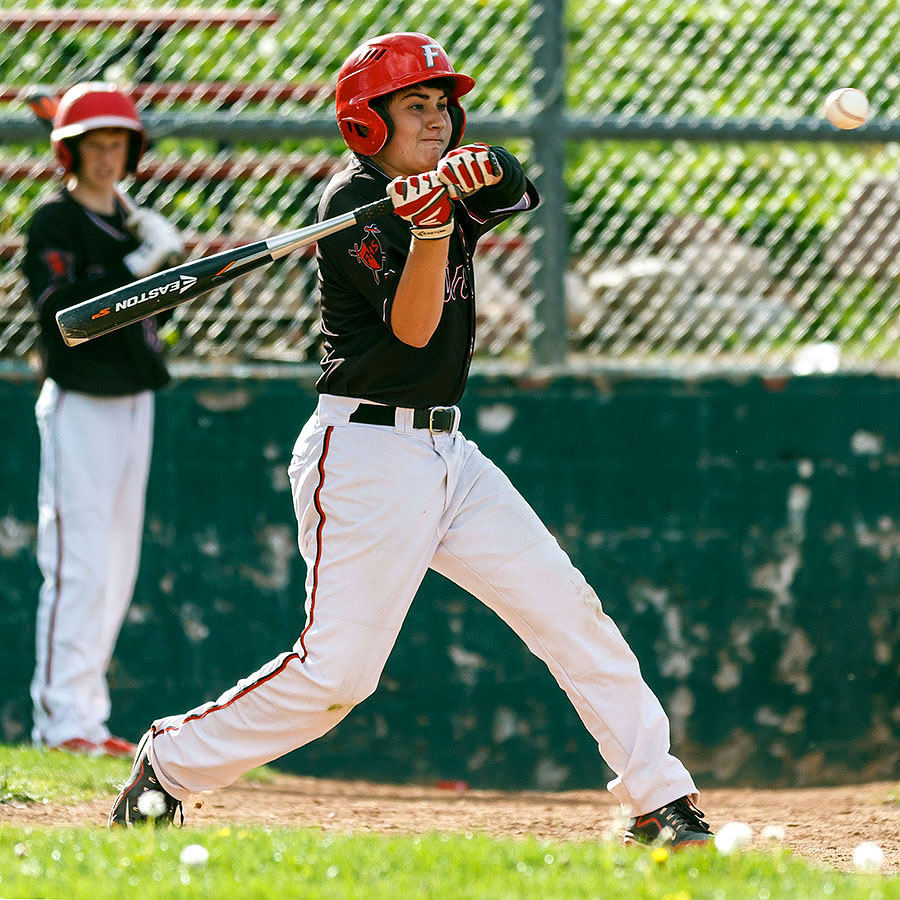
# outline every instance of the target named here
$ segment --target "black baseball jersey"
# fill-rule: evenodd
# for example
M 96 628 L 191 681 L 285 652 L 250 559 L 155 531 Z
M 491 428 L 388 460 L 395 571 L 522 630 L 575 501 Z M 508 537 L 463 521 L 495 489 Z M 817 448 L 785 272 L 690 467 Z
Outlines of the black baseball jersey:
M 464 201 L 453 201 L 455 229 L 451 237 L 446 272 L 444 309 L 436 331 L 423 349 L 407 345 L 394 336 L 390 326 L 392 303 L 410 247 L 410 223 L 396 215 L 387 215 L 370 224 L 352 227 L 320 240 L 317 247 L 322 328 L 325 352 L 317 388 L 319 392 L 361 398 L 396 406 L 419 408 L 457 403 L 463 394 L 475 341 L 475 288 L 472 258 L 478 238 L 517 211 L 534 208 L 539 201 L 535 187 L 526 177 L 519 162 L 504 148 L 494 148 L 505 175 L 498 184 L 483 188 Z M 384 198 L 390 180 L 369 158 L 357 158 L 328 184 L 319 207 L 320 221 Z
M 157 318 L 150 318 L 71 348 L 63 342 L 55 318 L 57 311 L 136 280 L 122 260 L 139 242 L 125 228 L 126 211 L 119 206 L 112 216 L 99 215 L 79 203 L 63 189 L 38 208 L 28 227 L 24 270 L 32 300 L 38 312 L 44 373 L 62 388 L 97 395 L 120 396 L 163 387 L 169 380 L 157 331 Z

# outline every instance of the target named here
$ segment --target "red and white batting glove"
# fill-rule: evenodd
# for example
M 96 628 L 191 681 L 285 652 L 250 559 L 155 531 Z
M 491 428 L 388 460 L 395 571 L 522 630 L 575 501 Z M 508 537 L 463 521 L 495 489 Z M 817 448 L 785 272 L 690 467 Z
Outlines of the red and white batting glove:
M 437 240 L 449 236 L 454 229 L 453 211 L 447 187 L 438 180 L 436 172 L 431 172 L 396 179 L 388 185 L 387 193 L 392 201 L 395 213 L 411 223 L 413 236 L 421 240 Z
M 437 168 L 437 173 L 440 180 L 459 196 L 477 191 L 481 188 L 495 184 L 503 178 L 502 169 L 495 155 L 491 153 L 488 144 L 470 144 L 454 149 L 439 161 Z

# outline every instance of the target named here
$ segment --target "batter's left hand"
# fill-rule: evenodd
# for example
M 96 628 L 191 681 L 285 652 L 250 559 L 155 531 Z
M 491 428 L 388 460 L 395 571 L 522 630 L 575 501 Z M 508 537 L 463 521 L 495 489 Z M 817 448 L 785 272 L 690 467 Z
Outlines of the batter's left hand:
M 387 193 L 392 201 L 395 213 L 410 222 L 413 236 L 421 240 L 434 240 L 446 238 L 453 232 L 454 226 L 453 210 L 447 187 L 439 181 L 435 172 L 430 172 L 394 179 L 388 186 Z
M 503 178 L 503 171 L 496 157 L 486 144 L 476 143 L 457 148 L 442 158 L 437 167 L 438 178 L 456 195 L 462 196 L 498 182 Z

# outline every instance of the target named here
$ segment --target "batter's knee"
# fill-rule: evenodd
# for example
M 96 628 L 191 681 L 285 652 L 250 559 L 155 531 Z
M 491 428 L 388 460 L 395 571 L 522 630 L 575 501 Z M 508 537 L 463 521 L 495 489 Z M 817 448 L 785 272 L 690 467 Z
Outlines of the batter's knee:
M 348 711 L 374 693 L 380 680 L 380 670 L 373 673 L 359 668 L 355 661 L 345 658 L 332 657 L 326 661 L 317 661 L 307 660 L 305 667 L 306 675 L 314 681 L 318 688 L 319 702 L 323 709 L 334 712 L 343 710 Z
M 327 709 L 331 711 L 348 710 L 361 703 L 376 691 L 380 678 L 376 677 L 374 679 L 370 678 L 359 679 L 354 682 L 347 681 L 333 686 L 328 695 L 328 704 Z

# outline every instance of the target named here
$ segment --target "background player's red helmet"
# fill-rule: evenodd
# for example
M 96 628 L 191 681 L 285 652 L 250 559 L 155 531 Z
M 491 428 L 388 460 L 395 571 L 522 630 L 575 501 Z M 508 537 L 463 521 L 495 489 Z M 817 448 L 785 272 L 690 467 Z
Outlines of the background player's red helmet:
M 383 147 L 389 138 L 389 124 L 373 105 L 372 101 L 405 87 L 440 78 L 450 79 L 454 86 L 448 97 L 452 126 L 449 150 L 458 145 L 465 128 L 465 114 L 458 98 L 472 89 L 475 83 L 471 77 L 455 72 L 445 51 L 434 39 L 423 33 L 401 32 L 374 37 L 361 45 L 347 58 L 339 73 L 336 90 L 336 116 L 342 136 L 350 149 L 362 155 L 373 155 Z
M 89 131 L 104 128 L 124 128 L 131 132 L 126 168 L 130 172 L 135 172 L 140 158 L 146 147 L 146 137 L 139 115 L 131 98 L 113 84 L 97 82 L 86 82 L 74 86 L 65 92 L 60 101 L 54 119 L 51 135 L 51 143 L 57 160 L 64 172 L 72 172 L 77 166 L 77 138 Z

